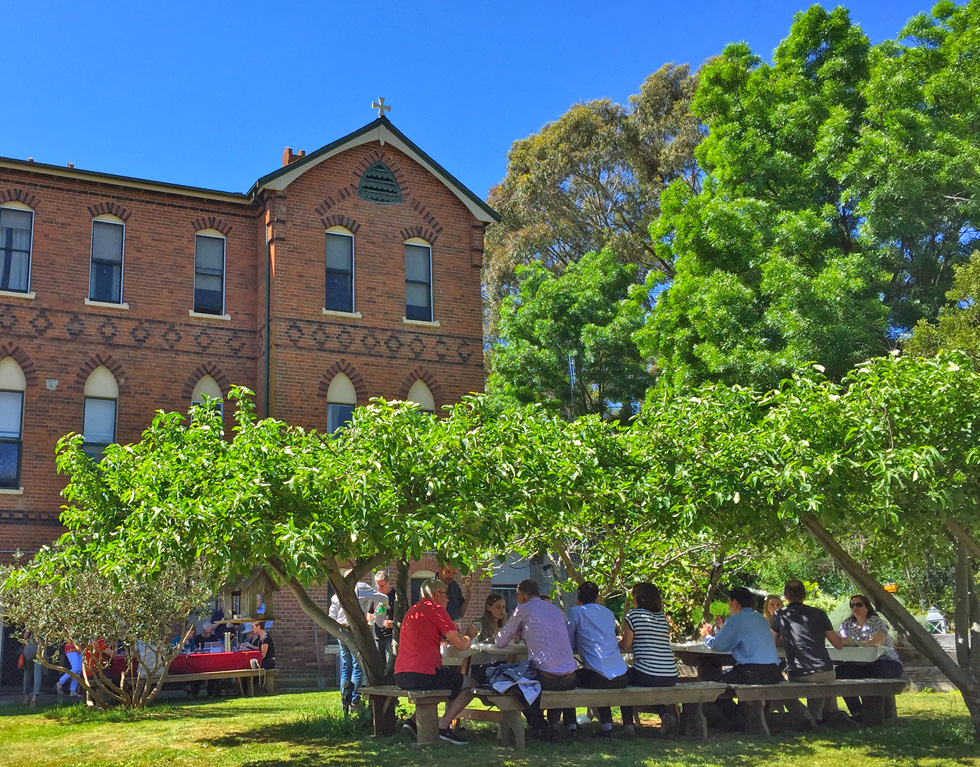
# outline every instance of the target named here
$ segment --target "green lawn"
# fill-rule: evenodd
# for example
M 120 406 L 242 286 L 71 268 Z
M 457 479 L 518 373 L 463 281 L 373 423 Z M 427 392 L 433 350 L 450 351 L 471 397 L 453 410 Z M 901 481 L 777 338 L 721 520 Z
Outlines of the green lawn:
M 960 765 L 980 767 L 980 747 L 971 742 L 971 727 L 959 694 L 909 693 L 898 697 L 899 721 L 879 728 L 852 730 L 821 729 L 808 735 L 784 732 L 764 741 L 741 736 L 713 734 L 706 745 L 685 738 L 663 743 L 655 739 L 656 727 L 644 727 L 636 740 L 591 741 L 589 727 L 580 742 L 555 745 L 532 743 L 524 754 L 496 746 L 493 725 L 470 723 L 468 733 L 473 743 L 459 747 L 445 745 L 418 751 L 407 734 L 376 741 L 370 737 L 366 721 L 342 719 L 337 692 L 320 692 L 156 705 L 145 713 L 95 712 L 78 705 L 28 709 L 18 706 L 0 706 L 0 764 L 20 767 L 137 765 L 247 767 L 335 765 L 339 767 L 425 765 L 539 765 L 547 761 L 548 766 L 593 765 L 620 767 L 647 765 L 736 765 L 860 767 Z

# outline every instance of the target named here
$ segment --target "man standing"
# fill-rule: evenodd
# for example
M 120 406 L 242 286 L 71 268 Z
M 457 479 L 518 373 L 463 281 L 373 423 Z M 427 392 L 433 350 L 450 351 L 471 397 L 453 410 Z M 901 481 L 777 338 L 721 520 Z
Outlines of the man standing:
M 836 674 L 825 643 L 828 639 L 837 650 L 843 646 L 842 640 L 834 629 L 826 613 L 818 608 L 804 604 L 806 593 L 803 583 L 798 580 L 789 580 L 784 587 L 784 598 L 788 604 L 774 613 L 772 620 L 772 630 L 786 650 L 788 678 L 794 682 L 824 683 L 836 680 Z M 805 728 L 812 728 L 815 722 L 822 721 L 827 698 L 812 698 L 808 700 L 809 713 L 799 701 L 788 701 L 787 708 Z
M 573 651 L 578 653 L 583 665 L 577 672 L 577 683 L 579 687 L 598 689 L 609 689 L 626 688 L 628 681 L 626 664 L 619 650 L 615 617 L 609 609 L 596 603 L 599 591 L 597 583 L 586 581 L 579 586 L 577 604 L 572 609 L 567 624 L 568 635 Z M 611 707 L 605 706 L 597 709 L 601 728 L 596 737 L 612 738 L 612 718 Z M 571 731 L 577 729 L 573 708 L 570 715 L 565 717 L 566 724 Z
M 458 670 L 442 667 L 441 642 L 443 637 L 457 649 L 464 650 L 470 646 L 470 638 L 461 635 L 445 609 L 448 601 L 447 586 L 440 579 L 428 579 L 421 585 L 422 598 L 407 612 L 401 625 L 399 651 L 395 663 L 395 681 L 404 690 L 426 690 L 449 689 L 451 694 L 444 713 L 439 722 L 440 739 L 455 745 L 466 744 L 466 740 L 451 729 L 452 722 L 473 698 L 474 680 L 470 677 L 464 677 Z M 417 724 L 410 718 L 404 726 L 417 735 Z
M 376 642 L 385 662 L 386 674 L 393 674 L 395 656 L 392 651 L 393 633 L 393 614 L 391 602 L 391 595 L 392 587 L 387 573 L 382 570 L 375 573 L 375 583 L 376 591 L 389 597 L 388 602 L 373 602 L 371 612 L 373 616 L 373 621 Z
M 342 699 L 346 705 L 349 698 L 350 705 L 356 705 L 360 703 L 360 689 L 362 678 L 362 671 L 355 649 L 341 642 L 340 647 L 341 675 L 341 687 Z M 367 613 L 373 600 L 387 604 L 388 596 L 376 589 L 370 584 L 362 581 L 357 584 L 355 591 L 360 608 L 360 614 L 358 618 L 363 621 L 367 621 Z M 331 599 L 328 615 L 342 625 L 349 626 L 349 617 L 340 604 L 339 597 L 335 593 Z
M 448 597 L 447 611 L 450 617 L 454 621 L 458 621 L 465 613 L 468 602 L 468 598 L 464 597 L 461 588 L 455 579 L 457 571 L 452 565 L 446 564 L 439 568 L 437 575 L 438 579 L 446 585 Z
M 504 647 L 516 638 L 522 640 L 527 646 L 529 661 L 543 690 L 567 690 L 576 688 L 576 664 L 570 642 L 564 614 L 556 605 L 548 603 L 540 599 L 539 585 L 529 578 L 518 585 L 516 597 L 518 605 L 512 617 L 497 634 L 494 640 L 497 647 Z M 531 728 L 532 737 L 547 739 L 548 729 L 540 709 L 539 697 L 525 713 Z

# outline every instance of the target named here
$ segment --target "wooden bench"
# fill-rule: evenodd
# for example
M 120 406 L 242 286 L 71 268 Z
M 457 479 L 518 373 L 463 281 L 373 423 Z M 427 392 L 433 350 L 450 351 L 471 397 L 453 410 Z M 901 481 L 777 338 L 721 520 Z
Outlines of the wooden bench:
M 259 679 L 267 693 L 274 693 L 277 670 L 253 669 L 243 669 L 168 675 L 164 684 L 185 684 L 189 682 L 207 682 L 234 679 L 238 684 L 240 693 L 244 696 L 251 697 L 255 695 L 255 680 Z
M 544 710 L 583 707 L 677 705 L 683 705 L 682 722 L 686 724 L 685 731 L 702 739 L 707 738 L 707 726 L 701 704 L 713 702 L 726 690 L 725 684 L 714 682 L 696 682 L 667 687 L 630 687 L 615 689 L 576 688 L 565 691 L 541 691 L 540 707 Z M 513 743 L 518 748 L 525 748 L 525 731 L 522 713 L 525 707 L 523 701 L 512 695 L 499 693 L 489 688 L 478 688 L 475 693 L 484 703 L 495 706 L 500 710 L 501 716 L 498 726 L 498 740 L 503 744 Z
M 884 722 L 887 708 L 893 708 L 893 696 L 905 691 L 906 680 L 858 679 L 815 684 L 803 682 L 791 682 L 772 685 L 733 685 L 729 688 L 745 707 L 748 733 L 766 736 L 770 734 L 765 715 L 765 702 L 769 701 L 847 697 L 860 697 L 865 700 L 863 715 L 865 724 L 878 725 Z
M 361 686 L 360 695 L 371 702 L 373 724 L 375 737 L 393 733 L 383 732 L 381 728 L 385 710 L 396 703 L 398 699 L 405 698 L 415 705 L 415 722 L 417 731 L 416 746 L 422 746 L 440 743 L 438 705 L 448 701 L 452 691 L 447 689 L 424 691 L 409 691 L 393 685 Z

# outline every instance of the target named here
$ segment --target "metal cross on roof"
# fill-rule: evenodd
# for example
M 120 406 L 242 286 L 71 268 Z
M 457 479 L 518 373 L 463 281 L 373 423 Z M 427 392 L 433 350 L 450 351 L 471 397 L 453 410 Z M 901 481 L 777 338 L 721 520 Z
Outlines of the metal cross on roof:
M 385 112 L 390 112 L 391 106 L 385 105 L 384 101 L 385 101 L 384 97 L 378 97 L 377 101 L 372 102 L 372 108 L 378 110 L 378 116 L 383 117 Z

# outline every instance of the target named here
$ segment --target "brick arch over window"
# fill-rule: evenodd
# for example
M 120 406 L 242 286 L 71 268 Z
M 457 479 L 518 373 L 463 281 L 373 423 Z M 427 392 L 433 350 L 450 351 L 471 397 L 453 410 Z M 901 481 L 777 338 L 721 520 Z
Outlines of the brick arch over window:
M 416 381 L 420 380 L 428 387 L 431 392 L 437 408 L 444 404 L 444 401 L 441 389 L 441 385 L 434 375 L 420 367 L 417 367 L 405 378 L 399 391 L 399 399 L 403 400 L 407 399 L 410 390 L 412 386 Z
M 217 384 L 222 393 L 223 397 L 227 397 L 232 384 L 228 378 L 218 366 L 210 362 L 206 362 L 198 367 L 187 377 L 183 386 L 181 396 L 183 400 L 190 400 L 197 384 L 200 380 L 206 376 L 211 376 Z
M 90 374 L 98 367 L 105 366 L 112 374 L 116 381 L 120 396 L 130 393 L 129 381 L 124 368 L 111 354 L 105 354 L 98 353 L 89 358 L 79 370 L 76 376 L 75 383 L 77 389 L 83 390 Z
M 438 234 L 422 226 L 404 228 L 400 232 L 402 239 L 406 240 L 417 237 L 423 239 L 431 245 L 434 244 L 438 237 Z
M 333 214 L 335 215 L 323 216 L 321 220 L 325 230 L 335 226 L 340 226 L 345 228 L 353 234 L 356 234 L 361 225 L 355 219 L 341 214 Z
M 205 229 L 214 229 L 218 231 L 226 237 L 228 237 L 233 227 L 220 219 L 213 216 L 208 216 L 195 219 L 192 223 L 195 232 Z
M 317 396 L 322 399 L 327 399 L 330 383 L 337 374 L 344 373 L 355 388 L 358 404 L 366 404 L 368 400 L 368 391 L 362 375 L 353 365 L 344 359 L 340 359 L 330 366 L 324 373 L 319 382 Z
M 375 149 L 362 158 L 355 167 L 354 174 L 354 180 L 351 185 L 353 193 L 356 193 L 363 175 L 373 164 L 379 161 L 385 164 L 394 177 L 401 191 L 403 199 L 408 199 L 409 187 L 406 176 L 394 159 L 384 151 L 380 149 Z
M 28 355 L 16 344 L 12 342 L 6 342 L 0 346 L 0 361 L 8 356 L 13 358 L 19 365 L 29 385 L 35 385 L 37 382 L 37 373 L 35 365 Z
M 15 188 L 11 188 L 4 190 L 0 190 L 0 203 L 19 202 L 24 204 L 33 209 L 36 208 L 38 200 L 34 195 L 24 190 Z
M 128 221 L 131 215 L 130 211 L 122 206 L 112 201 L 108 201 L 88 206 L 88 210 L 93 218 L 100 215 L 108 214 L 116 216 L 124 222 Z
M 434 242 L 435 238 L 443 232 L 443 227 L 427 207 L 414 197 L 411 200 L 412 209 L 421 216 L 425 223 L 434 233 L 429 241 Z M 422 236 L 420 235 L 410 235 L 413 236 Z

